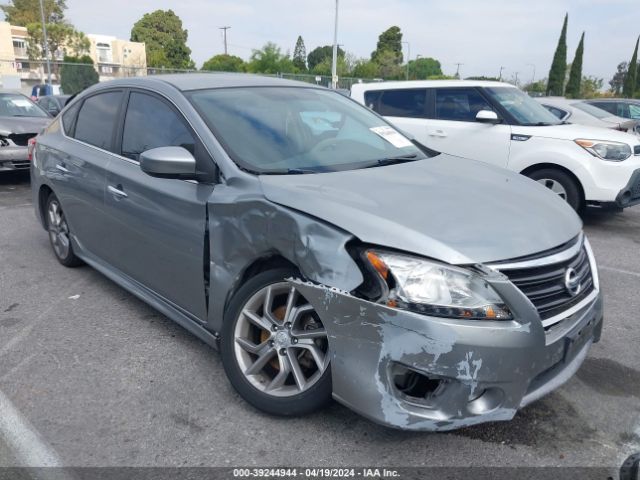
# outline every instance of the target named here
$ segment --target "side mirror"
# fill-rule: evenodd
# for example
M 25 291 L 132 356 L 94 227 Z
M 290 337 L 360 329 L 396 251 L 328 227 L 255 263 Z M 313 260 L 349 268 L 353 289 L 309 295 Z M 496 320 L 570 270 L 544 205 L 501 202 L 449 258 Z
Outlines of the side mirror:
M 493 111 L 489 110 L 480 110 L 475 117 L 477 122 L 495 124 L 500 123 L 501 120 L 498 117 L 497 113 Z
M 141 170 L 151 176 L 163 178 L 192 179 L 196 178 L 196 161 L 192 154 L 183 147 L 168 146 L 166 147 L 160 147 L 148 150 L 140 154 L 139 160 Z

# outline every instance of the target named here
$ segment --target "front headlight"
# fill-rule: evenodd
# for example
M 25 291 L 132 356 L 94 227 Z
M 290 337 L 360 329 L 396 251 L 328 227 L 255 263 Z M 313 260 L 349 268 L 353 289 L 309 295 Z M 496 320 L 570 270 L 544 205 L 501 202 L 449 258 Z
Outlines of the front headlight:
M 387 305 L 419 312 L 428 315 L 452 318 L 487 320 L 509 320 L 513 318 L 503 301 L 493 288 L 481 277 L 468 270 L 445 265 L 406 255 L 380 251 L 368 250 L 364 257 L 379 275 L 387 290 L 384 300 Z
M 625 160 L 631 156 L 632 152 L 631 148 L 628 144 L 616 142 L 601 141 L 597 140 L 578 139 L 574 142 L 583 148 L 593 155 L 604 160 L 613 161 L 621 161 Z

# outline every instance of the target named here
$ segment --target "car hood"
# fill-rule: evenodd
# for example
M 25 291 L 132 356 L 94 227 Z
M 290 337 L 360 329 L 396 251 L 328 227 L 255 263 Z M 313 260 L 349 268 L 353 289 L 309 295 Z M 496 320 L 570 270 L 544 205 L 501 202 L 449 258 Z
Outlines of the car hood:
M 618 131 L 613 129 L 582 125 L 578 124 L 562 124 L 564 125 L 540 126 L 512 126 L 512 133 L 516 134 L 527 135 L 538 137 L 566 140 L 585 139 L 604 140 L 621 142 L 633 145 L 639 144 L 636 136 L 625 132 Z
M 471 264 L 510 259 L 536 253 L 559 246 L 579 234 L 582 227 L 580 219 L 564 201 L 541 185 L 515 173 L 482 163 L 448 155 L 442 154 L 428 159 L 390 166 L 331 173 L 296 175 L 261 175 L 260 180 L 265 196 L 271 201 L 300 211 L 330 223 L 350 233 L 363 242 L 397 249 L 455 264 Z
M 50 123 L 54 119 L 47 117 L 0 117 L 0 135 L 6 136 L 11 134 L 38 133 Z

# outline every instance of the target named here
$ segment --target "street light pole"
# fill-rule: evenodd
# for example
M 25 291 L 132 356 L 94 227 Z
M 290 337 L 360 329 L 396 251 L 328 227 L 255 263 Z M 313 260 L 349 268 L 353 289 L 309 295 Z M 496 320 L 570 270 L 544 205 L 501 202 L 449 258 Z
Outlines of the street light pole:
M 527 64 L 527 66 L 531 66 L 533 70 L 531 83 L 533 84 L 535 80 L 535 76 L 536 68 L 535 64 Z
M 47 71 L 48 83 L 51 87 L 51 69 L 49 55 L 49 51 L 47 35 L 45 17 L 44 9 L 43 4 L 43 0 L 39 0 L 41 17 L 43 33 L 43 37 L 45 52 Z
M 336 0 L 335 5 L 335 14 L 334 37 L 333 45 L 332 64 L 332 79 L 331 84 L 333 89 L 337 89 L 338 78 L 337 75 L 337 62 L 338 46 L 337 41 L 338 19 L 338 0 Z
M 227 30 L 231 28 L 230 26 L 224 26 L 218 28 L 223 31 L 224 43 L 224 54 L 226 55 L 228 54 L 227 43 Z
M 410 43 L 407 41 L 405 41 L 401 42 L 407 45 L 407 58 L 406 75 L 406 79 L 408 82 L 409 78 L 409 70 L 410 50 Z

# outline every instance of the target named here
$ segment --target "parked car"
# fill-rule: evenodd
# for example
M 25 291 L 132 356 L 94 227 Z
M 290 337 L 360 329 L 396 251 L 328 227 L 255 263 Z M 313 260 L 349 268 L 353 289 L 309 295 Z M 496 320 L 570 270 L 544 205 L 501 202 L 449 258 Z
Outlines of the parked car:
M 565 200 L 576 210 L 585 205 L 626 207 L 640 203 L 640 140 L 637 136 L 621 132 L 563 122 L 514 86 L 499 82 L 465 81 L 439 81 L 390 82 L 352 85 L 352 98 L 384 116 L 396 126 L 414 137 L 427 147 L 459 157 L 479 160 L 518 172 L 546 186 Z
M 405 429 L 446 430 L 483 422 L 512 419 L 518 409 L 555 389 L 572 376 L 601 334 L 603 311 L 596 263 L 576 213 L 547 189 L 513 172 L 419 147 L 377 115 L 340 94 L 321 87 L 274 78 L 236 74 L 195 74 L 116 79 L 89 88 L 72 101 L 36 141 L 32 169 L 32 186 L 37 216 L 47 231 L 56 257 L 65 267 L 87 263 L 213 346 L 220 345 L 224 368 L 233 386 L 246 401 L 267 413 L 293 416 L 313 411 L 334 398 L 376 422 Z
M 535 99 L 540 103 L 548 110 L 561 120 L 576 124 L 607 128 L 635 134 L 636 130 L 637 122 L 614 115 L 609 112 L 581 100 L 570 99 L 566 99 L 562 97 L 542 97 Z
M 51 120 L 50 115 L 24 95 L 17 93 L 0 92 L 0 171 L 27 170 L 30 165 L 28 153 L 28 145 L 29 139 L 33 138 L 44 128 L 48 125 Z
M 56 117 L 64 107 L 67 101 L 72 95 L 48 95 L 38 98 L 37 103 L 52 116 Z
M 585 102 L 619 117 L 635 121 L 636 123 L 636 132 L 640 134 L 640 100 L 636 99 L 626 99 L 609 98 L 605 99 L 595 99 L 585 100 Z

